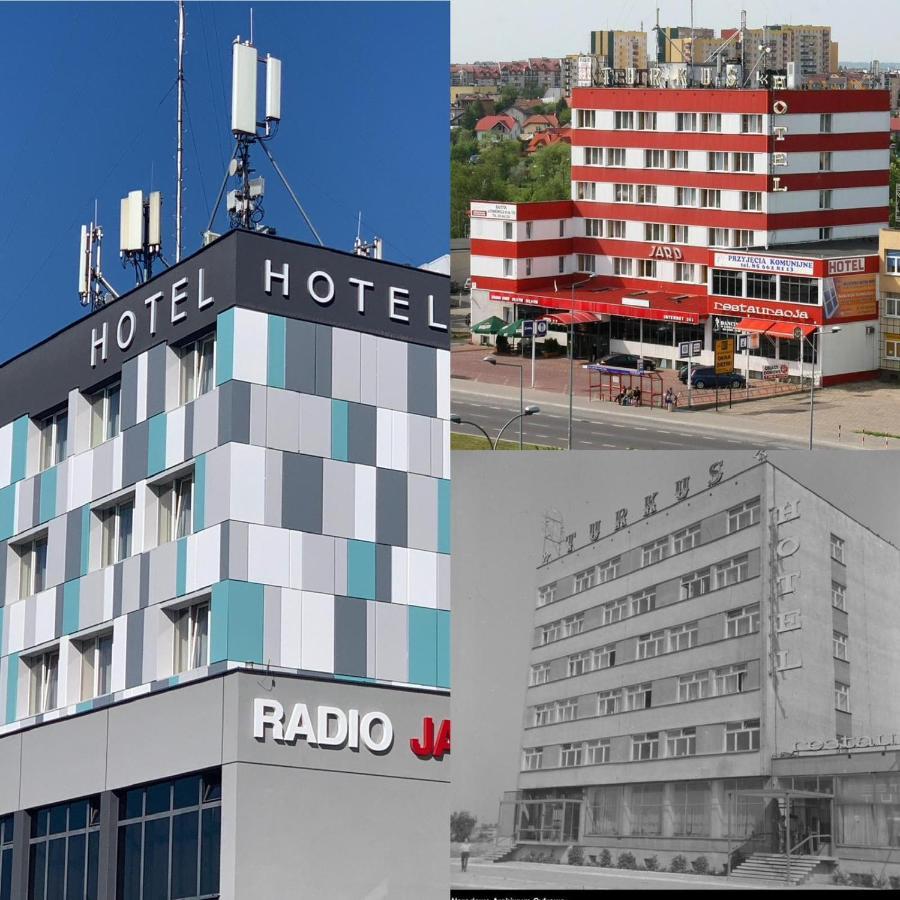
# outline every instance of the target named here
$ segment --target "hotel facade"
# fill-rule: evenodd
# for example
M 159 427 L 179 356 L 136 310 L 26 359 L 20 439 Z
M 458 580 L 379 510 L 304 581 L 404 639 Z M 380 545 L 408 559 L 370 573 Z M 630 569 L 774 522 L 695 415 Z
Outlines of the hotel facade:
M 506 321 L 546 316 L 559 330 L 553 336 L 565 344 L 572 328 L 577 357 L 597 357 L 613 351 L 653 356 L 663 367 L 675 367 L 682 341 L 702 341 L 701 366 L 714 363 L 714 339 L 750 334 L 748 353 L 736 356 L 736 367 L 753 375 L 812 376 L 821 384 L 876 377 L 880 366 L 876 285 L 879 231 L 888 221 L 889 149 L 889 95 L 885 90 L 819 91 L 788 89 L 786 76 L 766 75 L 766 85 L 740 88 L 740 66 L 724 67 L 720 86 L 687 87 L 686 67 L 670 66 L 648 70 L 601 69 L 592 80 L 607 86 L 575 88 L 572 94 L 572 199 L 539 203 L 491 203 L 489 197 L 471 204 L 472 323 L 495 314 Z
M 0 769 L 0 898 L 274 898 L 289 882 L 316 896 L 445 896 L 449 731 L 449 362 L 447 278 L 432 273 L 249 232 L 232 232 L 128 294 L 0 366 Z M 397 845 L 416 845 L 415 855 L 396 863 Z
M 706 856 L 713 867 L 756 853 L 782 853 L 788 840 L 801 856 L 825 856 L 853 872 L 886 863 L 888 874 L 899 874 L 900 814 L 900 698 L 887 686 L 897 681 L 896 642 L 900 627 L 894 601 L 900 551 L 768 462 L 729 476 L 719 463 L 710 468 L 708 483 L 692 484 L 685 478 L 590 526 L 590 539 L 572 534 L 559 557 L 546 559 L 537 571 L 537 597 L 517 793 L 501 803 L 501 826 L 516 856 L 560 855 L 579 844 L 586 858 L 631 851 L 639 861 L 655 855 L 664 867 L 675 855 Z

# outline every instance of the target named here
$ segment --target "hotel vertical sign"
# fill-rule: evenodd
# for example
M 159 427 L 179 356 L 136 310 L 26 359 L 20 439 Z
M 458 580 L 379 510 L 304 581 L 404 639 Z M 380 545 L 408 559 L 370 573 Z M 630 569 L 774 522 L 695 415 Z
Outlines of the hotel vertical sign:
M 802 659 L 798 651 L 791 647 L 792 640 L 782 637 L 787 633 L 800 630 L 802 626 L 802 614 L 798 606 L 798 589 L 801 579 L 801 573 L 798 569 L 797 554 L 800 548 L 800 540 L 792 535 L 786 526 L 800 518 L 799 500 L 793 500 L 776 507 L 770 512 L 770 531 L 772 544 L 771 559 L 771 573 L 774 599 L 772 613 L 772 667 L 774 671 L 781 672 L 802 667 Z

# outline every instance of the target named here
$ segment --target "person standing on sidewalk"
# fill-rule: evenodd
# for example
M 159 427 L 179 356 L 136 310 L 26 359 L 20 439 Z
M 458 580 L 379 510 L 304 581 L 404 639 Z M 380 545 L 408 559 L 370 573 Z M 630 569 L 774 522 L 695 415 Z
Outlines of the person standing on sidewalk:
M 467 870 L 468 862 L 471 850 L 468 840 L 464 840 L 460 846 L 461 862 L 461 870 L 466 873 Z

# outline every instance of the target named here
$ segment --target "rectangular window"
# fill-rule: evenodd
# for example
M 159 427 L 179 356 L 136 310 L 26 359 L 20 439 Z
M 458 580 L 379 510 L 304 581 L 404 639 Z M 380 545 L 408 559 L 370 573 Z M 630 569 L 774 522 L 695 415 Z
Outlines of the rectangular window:
M 637 659 L 643 659 L 651 658 L 667 652 L 666 630 L 660 630 L 639 636 L 637 644 Z
M 45 470 L 61 462 L 66 457 L 67 445 L 68 419 L 67 411 L 63 410 L 44 418 L 39 425 L 41 436 L 40 465 L 41 470 Z
M 641 130 L 656 130 L 657 126 L 657 112 L 648 111 L 643 111 L 638 113 L 637 127 Z
M 629 597 L 629 615 L 633 616 L 642 614 L 654 610 L 656 605 L 656 593 L 655 588 L 648 588 L 634 594 Z
M 20 560 L 19 594 L 20 598 L 31 596 L 44 590 L 46 586 L 47 554 L 47 536 L 44 534 L 16 547 Z
M 701 528 L 700 522 L 688 527 L 681 529 L 673 534 L 673 553 L 678 554 L 694 548 L 700 544 Z
M 680 676 L 678 680 L 678 698 L 680 702 L 702 699 L 709 696 L 709 673 L 705 670 L 686 675 Z
M 665 242 L 667 238 L 667 234 L 668 226 L 660 223 L 644 223 L 644 241 Z
M 554 722 L 560 722 L 575 721 L 577 710 L 577 698 L 557 702 L 554 705 L 555 711 Z
M 777 289 L 777 275 L 769 273 L 747 272 L 746 295 L 749 298 L 775 300 Z
M 682 576 L 680 593 L 682 600 L 691 599 L 695 597 L 700 596 L 710 591 L 710 569 L 706 568 Z
M 701 116 L 701 131 L 718 133 L 721 132 L 722 122 L 722 118 L 720 113 L 703 113 Z
M 655 260 L 642 260 L 638 260 L 638 269 L 637 273 L 638 277 L 653 278 L 657 278 L 657 269 Z
M 669 629 L 666 632 L 667 642 L 666 652 L 676 652 L 682 650 L 688 649 L 697 645 L 699 631 L 697 621 L 675 626 Z
M 58 708 L 59 647 L 54 648 L 28 660 L 31 675 L 29 699 L 29 714 L 36 715 Z
M 550 669 L 549 664 L 539 664 L 531 667 L 529 675 L 529 685 L 533 686 L 549 682 Z
M 514 277 L 513 260 L 509 259 L 503 259 L 503 277 L 508 278 Z
M 613 257 L 613 274 L 620 276 L 632 276 L 632 258 L 627 258 Z
M 750 173 L 754 172 L 754 154 L 750 153 L 736 152 L 732 156 L 732 171 L 738 173 Z
M 594 648 L 591 652 L 590 665 L 590 670 L 598 670 L 607 668 L 615 665 L 616 649 L 615 643 L 598 648 Z
M 587 652 L 582 652 L 568 657 L 568 677 L 577 677 L 589 670 L 590 662 L 590 654 Z
M 840 563 L 845 563 L 844 548 L 844 540 L 831 533 L 830 537 L 831 555 L 832 559 Z
M 565 236 L 565 220 L 559 220 L 559 237 L 561 238 Z
M 885 273 L 893 275 L 900 275 L 900 250 L 887 250 L 885 253 Z M 896 315 L 896 313 L 891 313 L 891 315 Z M 895 301 L 898 298 L 894 297 Z
M 681 132 L 688 131 L 697 131 L 697 113 L 677 113 L 677 131 Z
M 808 304 L 818 304 L 818 279 L 807 277 L 781 275 L 780 280 L 781 301 Z
M 633 130 L 634 126 L 634 113 L 631 111 L 615 111 L 614 116 L 614 127 L 618 130 Z
M 664 785 L 657 783 L 633 785 L 631 789 L 632 823 L 632 835 L 653 836 L 662 834 L 663 802 Z M 658 758 L 656 753 L 644 758 Z M 656 735 L 647 735 L 642 737 L 650 738 Z
M 756 497 L 728 510 L 727 517 L 727 533 L 731 534 L 739 530 L 749 527 L 758 523 L 760 519 L 760 502 L 758 497 Z
M 660 169 L 666 167 L 666 151 L 658 149 L 645 149 L 644 154 L 644 162 L 645 168 L 655 168 Z
M 625 709 L 628 711 L 651 708 L 652 692 L 652 687 L 651 683 L 642 683 L 625 688 Z
M 832 190 L 819 190 L 819 209 L 832 209 Z
M 120 382 L 116 381 L 96 393 L 90 399 L 91 411 L 91 446 L 94 447 L 105 441 L 113 438 L 120 433 L 120 409 L 121 387 Z
M 739 297 L 743 296 L 744 291 L 743 282 L 743 273 L 739 271 L 717 269 L 713 269 L 712 276 L 712 292 L 719 295 Z M 710 229 L 711 233 L 715 229 Z
M 535 727 L 543 726 L 554 722 L 554 704 L 543 704 L 534 708 L 534 712 L 533 723 Z
M 762 133 L 763 124 L 762 115 L 756 114 L 743 114 L 741 117 L 741 132 L 756 134 Z
M 561 638 L 561 622 L 554 622 L 543 627 L 541 631 L 541 638 L 540 642 L 542 646 L 556 641 Z
M 212 332 L 183 346 L 180 350 L 181 362 L 180 403 L 185 404 L 210 391 L 214 387 L 216 335 Z
M 721 208 L 721 190 L 717 189 L 700 189 L 700 208 Z
M 208 600 L 177 610 L 174 615 L 174 674 L 190 671 L 209 664 L 209 627 L 210 605 Z
M 731 752 L 759 750 L 760 723 L 759 719 L 736 722 L 727 723 L 725 733 L 725 752 Z
M 614 185 L 614 202 L 621 203 L 632 203 L 634 195 L 634 185 L 618 183 Z
M 102 530 L 101 559 L 101 567 L 105 567 L 122 561 L 132 554 L 132 543 L 134 499 L 130 497 L 127 501 L 100 510 L 98 514 L 100 519 Z
M 761 211 L 762 207 L 762 193 L 758 191 L 741 191 L 741 209 L 744 211 Z
M 88 700 L 105 695 L 111 692 L 111 679 L 113 636 L 111 632 L 95 636 L 80 642 L 81 664 L 81 700 Z
M 900 317 L 900 295 L 886 293 L 882 293 L 882 297 L 883 315 L 890 317 Z M 900 274 L 900 253 L 898 253 L 897 260 L 898 265 L 896 274 Z
M 819 227 L 819 240 L 823 241 L 832 239 L 833 231 L 832 227 Z
M 628 615 L 629 604 L 627 598 L 620 598 L 604 605 L 603 608 L 603 618 L 602 623 L 604 625 L 619 621 Z
M 694 283 L 695 279 L 695 268 L 694 264 L 684 263 L 675 263 L 675 278 L 676 282 L 681 282 Z
M 729 247 L 729 230 L 726 228 L 708 228 L 708 245 L 711 247 Z
M 671 800 L 672 808 L 673 834 L 681 836 L 706 836 L 710 834 L 709 820 L 711 803 L 709 783 L 692 781 L 673 784 Z
M 596 200 L 596 182 L 590 182 L 578 181 L 576 184 L 576 196 L 578 200 Z
M 542 586 L 538 589 L 538 607 L 546 605 L 555 601 L 557 584 L 555 582 L 550 584 Z
M 728 171 L 728 154 L 725 152 L 707 152 L 707 169 L 710 171 L 718 171 L 723 172 Z
M 525 239 L 528 240 L 532 239 L 533 235 L 533 222 L 527 221 L 525 224 Z
M 79 900 L 96 897 L 99 865 L 100 829 L 100 805 L 98 796 L 31 811 L 31 832 L 27 839 L 29 885 L 28 900 L 62 900 L 63 896 Z M 0 887 L 0 897 L 7 898 L 12 897 Z
M 574 590 L 576 593 L 590 588 L 594 586 L 596 577 L 596 567 L 592 566 L 575 574 L 574 579 Z
M 754 233 L 752 230 L 744 229 L 736 229 L 732 231 L 732 245 L 737 248 L 748 248 L 754 245 Z
M 562 621 L 562 637 L 570 637 L 582 633 L 584 626 L 584 614 L 580 613 L 567 618 Z
M 833 633 L 833 656 L 844 661 L 849 661 L 848 644 L 848 636 L 836 630 Z
M 822 113 L 820 116 L 820 133 L 831 133 L 832 129 L 832 113 Z
M 0 818 L 0 900 L 13 900 L 12 893 L 12 876 L 14 833 L 14 816 L 10 814 Z
M 675 225 L 671 226 L 670 241 L 673 243 L 679 243 L 684 244 L 689 243 L 689 235 L 687 226 Z
M 596 270 L 596 256 L 591 254 L 577 254 L 577 270 L 582 273 L 594 273 Z
M 745 580 L 749 577 L 749 559 L 747 554 L 742 555 L 720 563 L 715 566 L 715 585 L 717 589 L 733 585 Z
M 716 696 L 721 696 L 743 692 L 748 669 L 745 663 L 716 669 L 714 673 L 714 692 Z
M 603 220 L 594 218 L 588 218 L 584 220 L 585 231 L 585 235 L 591 237 L 603 237 Z
M 678 169 L 687 169 L 688 165 L 688 151 L 668 151 L 668 160 L 669 168 Z
M 657 204 L 657 187 L 654 185 L 637 185 L 637 191 L 636 202 L 642 204 Z
M 625 148 L 607 148 L 606 153 L 606 165 L 610 167 L 626 167 L 626 155 Z
M 669 544 L 669 538 L 666 536 L 643 546 L 642 549 L 642 566 L 652 565 L 661 561 L 665 558 L 668 552 Z
M 560 762 L 561 767 L 571 767 L 580 766 L 582 762 L 583 745 L 581 743 L 573 744 L 570 743 L 561 745 Z
M 850 708 L 849 685 L 836 681 L 835 680 L 834 685 L 835 709 L 850 713 Z
M 218 770 L 129 789 L 119 793 L 117 867 L 118 882 L 116 896 L 120 898 L 211 898 L 219 896 L 221 828 L 221 777 Z
M 697 200 L 697 189 L 692 187 L 676 187 L 676 206 L 696 206 Z
M 831 587 L 831 593 L 832 605 L 836 608 L 846 612 L 846 586 L 832 580 Z
M 598 567 L 599 579 L 600 583 L 604 583 L 618 577 L 621 557 L 614 557 L 601 563 Z
M 565 257 L 559 255 L 558 260 L 558 274 L 562 274 L 565 273 Z
M 585 743 L 586 753 L 585 765 L 596 765 L 608 763 L 610 759 L 610 753 L 611 743 L 609 739 L 599 739 Z
M 533 771 L 542 768 L 542 759 L 543 747 L 537 747 L 531 748 L 525 750 L 523 756 L 523 770 L 528 771 Z
M 603 691 L 598 693 L 598 715 L 601 716 L 617 714 L 620 710 L 621 696 L 622 696 L 621 689 Z
M 530 258 L 525 258 L 525 273 L 526 277 L 533 275 L 532 274 L 532 268 L 533 260 Z
M 819 154 L 819 171 L 826 172 L 832 170 L 832 151 L 821 151 Z
M 731 638 L 757 632 L 759 630 L 760 608 L 759 603 L 726 612 L 726 619 L 725 638 Z
M 158 544 L 185 537 L 193 532 L 193 473 L 165 485 L 159 492 Z
M 504 239 L 508 240 L 512 240 L 514 236 L 514 223 L 508 221 L 503 223 L 504 225 Z
M 666 732 L 666 757 L 674 757 L 690 756 L 696 754 L 696 729 L 692 727 L 675 730 L 670 730 Z
M 587 110 L 579 109 L 575 111 L 576 128 L 596 128 L 596 110 Z
M 631 758 L 633 761 L 657 759 L 659 755 L 659 733 L 656 732 L 632 735 L 632 753 Z
M 624 220 L 607 220 L 606 224 L 608 237 L 618 239 L 625 238 L 626 234 L 626 224 Z

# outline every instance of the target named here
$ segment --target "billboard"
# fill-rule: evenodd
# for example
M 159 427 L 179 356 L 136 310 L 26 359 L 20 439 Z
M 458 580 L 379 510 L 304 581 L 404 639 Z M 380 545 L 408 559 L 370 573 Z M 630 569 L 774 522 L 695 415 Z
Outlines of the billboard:
M 823 279 L 823 301 L 825 316 L 828 321 L 863 318 L 877 318 L 877 302 L 876 275 L 871 272 L 858 275 L 850 275 Z

